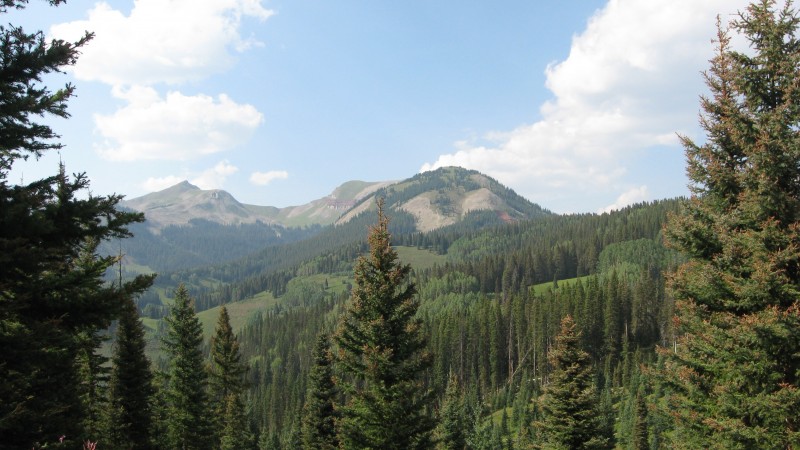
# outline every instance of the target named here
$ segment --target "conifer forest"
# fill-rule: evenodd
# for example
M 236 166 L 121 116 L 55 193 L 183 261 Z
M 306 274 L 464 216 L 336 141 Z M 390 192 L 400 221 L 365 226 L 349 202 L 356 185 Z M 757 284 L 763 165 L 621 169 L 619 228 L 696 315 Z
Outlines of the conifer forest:
M 433 203 L 444 211 L 453 208 L 448 193 L 471 188 L 476 172 L 452 167 L 418 174 L 403 188 L 382 187 L 348 223 L 288 229 L 281 233 L 257 224 L 233 228 L 198 220 L 192 228 L 167 228 L 158 235 L 145 229 L 146 215 L 120 206 L 121 196 L 94 194 L 86 175 L 62 164 L 53 176 L 23 183 L 9 179 L 14 164 L 62 148 L 48 117 L 66 118 L 76 86 L 49 87 L 93 43 L 90 31 L 75 42 L 51 40 L 8 23 L 0 28 L 0 450 L 23 449 L 388 449 L 800 449 L 800 37 L 800 13 L 791 2 L 756 0 L 713 36 L 714 55 L 703 75 L 709 92 L 700 97 L 701 142 L 682 136 L 690 196 L 646 202 L 601 214 L 553 214 L 493 181 L 488 188 L 519 212 L 519 217 L 472 210 L 463 220 L 423 232 L 415 226 L 415 216 L 395 206 L 423 192 L 439 192 Z M 154 273 L 126 265 L 123 253 L 149 256 Z M 0 14 L 27 6 L 27 0 L 2 0 Z M 740 40 L 749 46 L 744 53 L 732 45 Z M 243 304 L 256 311 L 242 316 Z

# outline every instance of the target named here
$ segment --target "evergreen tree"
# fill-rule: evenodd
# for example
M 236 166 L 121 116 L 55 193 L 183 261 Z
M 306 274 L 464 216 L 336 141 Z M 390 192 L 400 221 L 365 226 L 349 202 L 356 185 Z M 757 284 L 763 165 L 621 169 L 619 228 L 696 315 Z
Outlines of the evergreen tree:
M 661 351 L 667 359 L 661 378 L 668 392 L 667 410 L 674 418 L 673 446 L 697 448 L 800 448 L 800 301 L 800 92 L 800 42 L 797 37 L 799 19 L 790 1 L 781 7 L 774 0 L 759 0 L 740 13 L 727 30 L 719 26 L 716 55 L 705 78 L 711 94 L 703 99 L 701 124 L 707 133 L 707 141 L 701 145 L 683 137 L 692 194 L 682 214 L 673 217 L 667 228 L 670 244 L 690 257 L 672 278 L 671 290 L 678 302 L 681 337 L 674 347 Z M 730 29 L 748 41 L 750 49 L 742 52 L 732 50 Z
M 306 397 L 302 422 L 302 444 L 304 449 L 332 450 L 340 447 L 336 432 L 335 425 L 338 415 L 334 405 L 336 400 L 337 392 L 333 377 L 333 358 L 331 354 L 329 338 L 324 334 L 319 336 L 313 353 L 314 362 L 309 375 L 308 390 Z
M 631 443 L 634 450 L 646 450 L 650 448 L 649 441 L 649 432 L 647 420 L 648 416 L 647 406 L 645 397 L 641 389 L 637 393 L 635 399 L 634 423 Z
M 153 419 L 152 402 L 155 391 L 150 363 L 145 354 L 145 331 L 133 298 L 128 298 L 120 316 L 113 350 L 110 389 L 110 422 L 109 431 L 111 447 L 135 450 L 144 450 L 154 448 L 152 440 Z
M 143 215 L 116 211 L 120 196 L 97 197 L 88 193 L 89 181 L 83 173 L 69 177 L 61 165 L 58 174 L 29 184 L 16 184 L 8 178 L 15 161 L 59 149 L 58 136 L 49 126 L 35 121 L 37 117 L 68 117 L 67 104 L 75 89 L 69 84 L 53 93 L 41 84 L 42 78 L 75 63 L 79 49 L 91 39 L 90 33 L 75 42 L 55 40 L 47 43 L 42 32 L 27 33 L 17 26 L 0 26 L 0 106 L 0 263 L 0 364 L 0 448 L 30 448 L 39 443 L 55 442 L 64 435 L 65 445 L 74 446 L 85 436 L 82 428 L 87 413 L 80 399 L 81 387 L 76 359 L 81 351 L 81 336 L 90 336 L 107 327 L 118 312 L 122 296 L 118 287 L 104 285 L 103 276 L 115 258 L 95 256 L 93 246 L 104 239 L 129 236 L 126 225 L 143 220 Z M 25 0 L 5 0 L 0 5 L 0 14 L 26 6 Z M 146 289 L 150 278 L 138 278 L 125 286 L 138 291 Z M 91 257 L 79 264 L 74 263 L 88 250 Z
M 79 351 L 77 360 L 79 379 L 79 392 L 82 407 L 84 411 L 82 427 L 85 439 L 91 439 L 95 441 L 103 441 L 108 431 L 106 426 L 108 417 L 106 413 L 109 409 L 107 386 L 109 378 L 109 371 L 107 367 L 108 358 L 99 352 L 100 347 L 108 338 L 99 331 L 89 333 L 82 333 L 79 337 Z
M 170 447 L 182 450 L 198 450 L 215 448 L 212 440 L 213 430 L 210 422 L 207 389 L 208 376 L 204 366 L 201 347 L 203 342 L 202 326 L 195 314 L 193 303 L 185 286 L 181 284 L 175 292 L 174 304 L 165 320 L 167 327 L 166 335 L 163 339 L 163 350 L 169 359 L 166 376 L 167 424 Z
M 465 414 L 465 407 L 462 396 L 460 384 L 457 377 L 451 373 L 446 390 L 440 413 L 439 422 L 436 432 L 438 448 L 442 450 L 462 450 L 466 448 L 466 442 L 467 422 Z
M 249 431 L 247 417 L 244 404 L 241 399 L 241 394 L 232 392 L 227 397 L 226 406 L 224 414 L 224 427 L 221 432 L 220 437 L 220 450 L 237 450 L 253 448 L 253 436 Z
M 238 341 L 233 332 L 226 306 L 221 306 L 214 336 L 211 339 L 210 365 L 209 382 L 211 401 L 213 406 L 215 427 L 215 434 L 220 437 L 223 430 L 230 427 L 224 420 L 229 415 L 225 413 L 230 405 L 231 394 L 241 405 L 241 398 L 244 388 L 244 375 L 246 371 L 246 367 L 241 361 Z
M 349 378 L 345 388 L 350 397 L 342 409 L 343 416 L 339 424 L 340 438 L 345 448 L 420 449 L 432 447 L 431 433 L 435 425 L 428 408 L 432 396 L 422 383 L 421 375 L 431 364 L 431 357 L 425 350 L 425 340 L 422 335 L 421 322 L 416 316 L 418 306 L 415 285 L 407 280 L 411 267 L 397 262 L 397 252 L 390 246 L 389 222 L 383 211 L 383 201 L 378 202 L 378 223 L 371 228 L 368 239 L 370 256 L 359 258 L 354 271 L 355 285 L 336 336 L 342 369 Z
M 598 398 L 594 381 L 594 376 L 589 356 L 580 346 L 580 334 L 576 330 L 576 326 L 570 315 L 562 319 L 560 331 L 556 337 L 555 344 L 548 357 L 553 369 L 541 403 L 542 420 L 534 424 L 545 448 L 591 449 L 610 448 L 609 442 L 602 436 L 601 423 L 598 412 Z

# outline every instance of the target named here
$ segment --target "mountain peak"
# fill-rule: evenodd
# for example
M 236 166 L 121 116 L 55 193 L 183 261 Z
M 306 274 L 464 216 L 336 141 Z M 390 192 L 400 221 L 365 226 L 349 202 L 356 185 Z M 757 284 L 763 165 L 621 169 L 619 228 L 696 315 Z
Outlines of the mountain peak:
M 180 182 L 161 191 L 156 191 L 161 193 L 168 192 L 178 192 L 197 191 L 202 190 L 197 186 L 192 184 L 187 180 L 185 180 Z
M 203 190 L 187 181 L 183 181 L 164 190 L 122 202 L 123 206 L 145 213 L 149 227 L 157 229 L 170 225 L 187 225 L 194 219 L 202 219 L 223 224 L 253 223 L 257 221 L 292 226 L 323 225 L 347 222 L 365 210 L 375 207 L 375 197 L 384 197 L 387 208 L 411 214 L 419 231 L 428 231 L 457 223 L 483 210 L 503 221 L 511 221 L 550 213 L 521 197 L 495 180 L 477 171 L 452 166 L 420 173 L 401 181 L 368 182 L 355 180 L 342 183 L 329 195 L 302 205 L 282 208 L 242 204 L 224 190 Z

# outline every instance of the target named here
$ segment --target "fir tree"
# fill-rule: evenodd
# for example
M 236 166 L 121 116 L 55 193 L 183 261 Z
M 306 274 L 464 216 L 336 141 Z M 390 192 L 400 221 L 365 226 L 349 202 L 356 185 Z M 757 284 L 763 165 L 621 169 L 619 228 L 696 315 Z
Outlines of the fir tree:
M 466 446 L 466 440 L 467 422 L 465 414 L 465 406 L 463 400 L 460 384 L 457 377 L 451 373 L 448 382 L 440 412 L 439 423 L 436 430 L 437 444 L 437 448 L 444 450 L 463 450 Z
M 253 448 L 253 436 L 248 429 L 248 422 L 244 404 L 241 399 L 241 394 L 233 392 L 227 395 L 226 407 L 224 413 L 224 427 L 220 434 L 220 450 L 236 450 Z
M 152 400 L 155 391 L 150 363 L 145 354 L 145 331 L 133 298 L 128 298 L 120 317 L 113 351 L 110 387 L 110 398 L 111 414 L 109 432 L 113 448 L 122 448 L 134 450 L 144 450 L 153 448 L 152 437 L 153 421 Z
M 580 346 L 581 337 L 571 316 L 567 316 L 562 320 L 560 331 L 556 337 L 555 344 L 548 357 L 553 369 L 541 403 L 542 420 L 534 424 L 545 448 L 591 449 L 610 448 L 609 442 L 602 437 L 602 426 L 598 412 L 598 397 L 594 381 L 594 376 L 589 356 Z
M 84 411 L 82 426 L 83 430 L 83 439 L 90 439 L 94 441 L 103 440 L 107 433 L 107 417 L 105 413 L 109 410 L 107 386 L 109 379 L 109 371 L 107 367 L 108 358 L 99 352 L 100 347 L 108 338 L 99 331 L 89 333 L 82 333 L 79 337 L 79 352 L 77 360 L 79 377 L 79 388 L 81 404 Z
M 221 306 L 214 336 L 211 339 L 210 366 L 209 381 L 211 401 L 213 406 L 216 435 L 220 436 L 224 429 L 230 427 L 224 420 L 229 416 L 226 412 L 230 402 L 231 394 L 240 405 L 244 386 L 244 375 L 247 369 L 241 361 L 238 341 L 233 332 L 226 306 Z
M 797 37 L 799 19 L 790 1 L 780 7 L 774 0 L 760 0 L 750 5 L 727 29 L 720 25 L 717 40 L 717 52 L 705 77 L 711 95 L 703 98 L 701 124 L 707 133 L 707 141 L 701 145 L 683 137 L 692 194 L 681 215 L 674 216 L 666 228 L 670 244 L 690 257 L 671 279 L 671 290 L 678 302 L 678 321 L 682 335 L 675 346 L 661 351 L 667 359 L 661 377 L 667 392 L 666 412 L 676 420 L 672 446 L 698 448 L 800 448 L 800 301 L 800 131 L 800 42 Z M 732 50 L 730 29 L 748 41 L 750 49 L 742 52 Z
M 646 450 L 650 448 L 649 442 L 648 415 L 647 403 L 644 395 L 641 389 L 637 393 L 635 399 L 634 423 L 631 443 L 634 450 Z
M 42 85 L 42 79 L 75 63 L 80 48 L 92 38 L 87 34 L 75 42 L 55 40 L 47 42 L 42 32 L 28 33 L 16 26 L 0 26 L 0 106 L 0 264 L 0 365 L 0 448 L 31 448 L 37 443 L 54 442 L 65 435 L 64 445 L 73 446 L 84 436 L 82 426 L 88 413 L 83 406 L 77 359 L 82 350 L 81 339 L 108 327 L 120 309 L 122 296 L 118 287 L 104 285 L 104 273 L 114 262 L 114 258 L 95 256 L 93 246 L 104 239 L 130 236 L 126 225 L 143 220 L 143 215 L 116 211 L 120 196 L 97 197 L 88 193 L 89 181 L 83 173 L 67 177 L 63 164 L 56 175 L 26 184 L 16 184 L 8 178 L 15 161 L 39 156 L 62 147 L 57 141 L 59 137 L 49 126 L 36 121 L 39 116 L 48 121 L 55 117 L 68 118 L 67 104 L 75 89 L 69 84 L 54 92 Z M 26 6 L 27 0 L 7 0 L 0 3 L 0 14 Z M 147 288 L 149 278 L 139 278 L 125 285 L 139 291 Z M 75 264 L 87 250 L 90 256 L 79 264 Z
M 202 326 L 195 314 L 193 303 L 185 286 L 181 284 L 175 292 L 174 304 L 165 320 L 167 327 L 166 335 L 163 339 L 163 350 L 169 359 L 166 376 L 167 424 L 170 447 L 183 450 L 197 450 L 215 448 L 212 439 L 213 430 L 210 422 L 208 397 L 206 392 L 208 376 L 204 366 L 201 347 L 203 342 Z
M 304 449 L 332 450 L 340 447 L 335 427 L 335 423 L 338 417 L 338 413 L 335 409 L 334 403 L 338 392 L 333 380 L 333 358 L 331 354 L 329 338 L 324 334 L 319 336 L 313 353 L 314 362 L 309 375 L 308 390 L 306 397 L 302 422 L 302 444 Z
M 378 224 L 372 227 L 369 234 L 369 256 L 359 258 L 354 271 L 355 285 L 336 336 L 342 369 L 349 378 L 345 387 L 350 397 L 342 409 L 343 416 L 339 424 L 340 438 L 345 448 L 420 449 L 432 447 L 431 432 L 435 425 L 428 409 L 432 396 L 422 383 L 421 375 L 431 364 L 431 357 L 425 350 L 425 340 L 422 335 L 421 322 L 416 316 L 418 305 L 414 284 L 408 281 L 410 266 L 397 262 L 397 252 L 391 247 L 387 218 L 383 212 L 383 201 L 378 202 Z

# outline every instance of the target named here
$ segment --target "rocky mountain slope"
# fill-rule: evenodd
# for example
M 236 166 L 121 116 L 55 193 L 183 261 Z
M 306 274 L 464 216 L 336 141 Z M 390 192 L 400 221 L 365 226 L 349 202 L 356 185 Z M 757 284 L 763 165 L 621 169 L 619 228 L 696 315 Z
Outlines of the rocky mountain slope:
M 336 188 L 330 195 L 303 205 L 281 208 L 240 203 L 229 193 L 223 190 L 203 190 L 191 184 L 187 180 L 163 190 L 121 202 L 121 206 L 145 213 L 149 228 L 158 230 L 171 225 L 181 226 L 190 224 L 193 220 L 200 219 L 225 225 L 234 225 L 260 222 L 267 224 L 287 227 L 331 224 L 358 201 L 376 190 L 394 182 L 375 182 L 349 181 Z
M 225 225 L 245 224 L 258 222 L 286 227 L 337 224 L 343 224 L 364 211 L 374 207 L 376 197 L 383 197 L 389 210 L 403 211 L 413 216 L 418 230 L 424 232 L 458 223 L 474 212 L 492 212 L 502 221 L 532 218 L 549 212 L 518 195 L 495 180 L 479 172 L 453 167 L 449 167 L 415 175 L 407 180 L 377 182 L 349 181 L 342 184 L 329 195 L 302 205 L 283 208 L 242 204 L 225 190 L 203 190 L 185 181 L 167 189 L 122 202 L 122 206 L 146 213 L 148 228 L 158 230 L 171 225 L 188 225 L 193 220 L 200 219 Z

